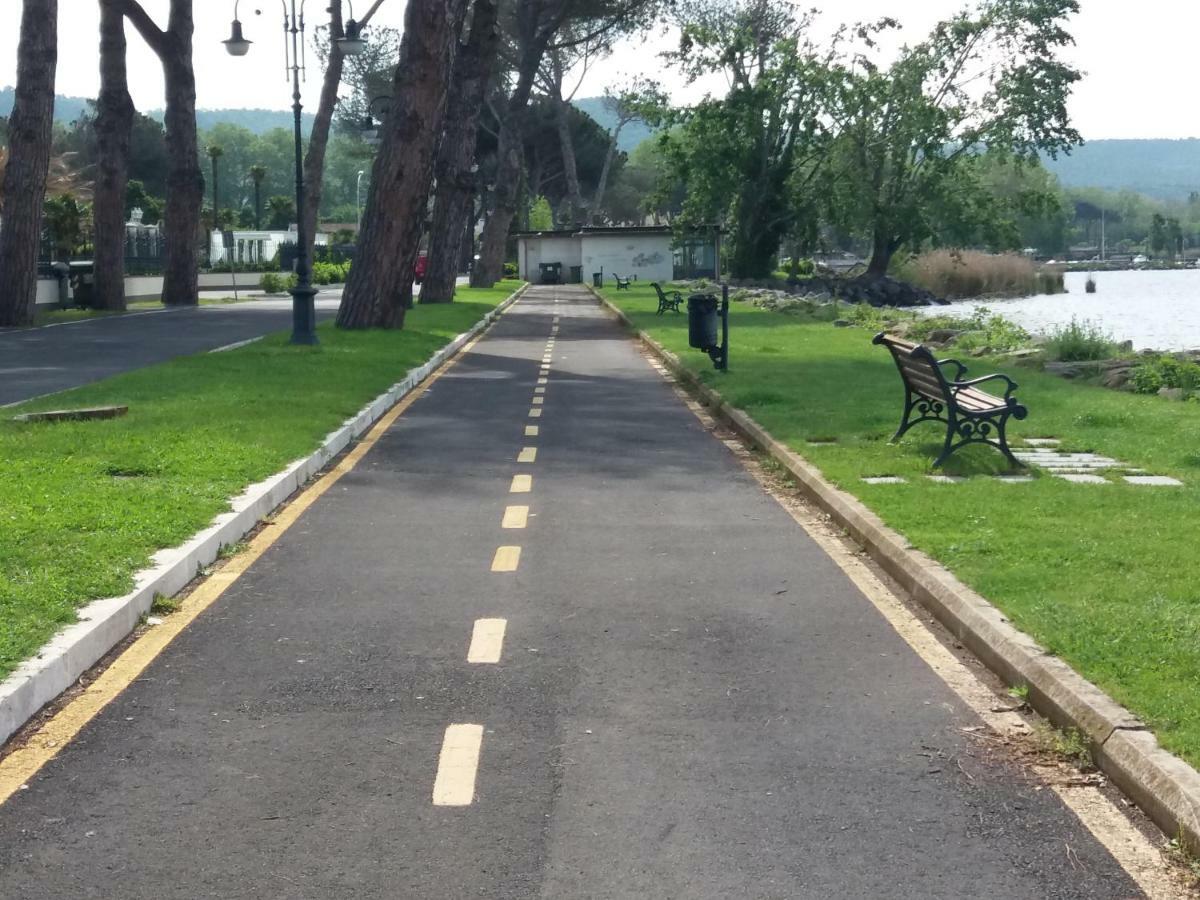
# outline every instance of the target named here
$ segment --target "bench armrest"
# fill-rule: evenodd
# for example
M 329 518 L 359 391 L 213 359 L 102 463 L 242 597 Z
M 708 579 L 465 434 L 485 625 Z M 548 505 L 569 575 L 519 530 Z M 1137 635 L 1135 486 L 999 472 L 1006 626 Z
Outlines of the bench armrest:
M 951 381 L 961 381 L 967 372 L 967 367 L 956 359 L 950 358 L 936 361 L 939 367 L 949 365 L 955 366 L 956 371 Z
M 1009 377 L 999 373 L 997 373 L 966 381 L 955 381 L 950 383 L 950 387 L 955 391 L 964 388 L 975 386 L 993 380 L 1002 380 L 1006 385 L 1004 399 L 1008 400 L 1013 391 L 1017 389 L 1018 385 Z

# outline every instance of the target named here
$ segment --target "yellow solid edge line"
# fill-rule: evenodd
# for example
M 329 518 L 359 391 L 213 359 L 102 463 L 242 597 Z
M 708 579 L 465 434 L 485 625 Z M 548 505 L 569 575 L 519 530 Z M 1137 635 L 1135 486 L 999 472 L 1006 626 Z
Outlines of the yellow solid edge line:
M 202 582 L 161 625 L 153 627 L 136 640 L 78 696 L 67 704 L 28 739 L 25 745 L 13 751 L 0 762 L 0 806 L 4 803 L 52 759 L 105 707 L 135 681 L 152 661 L 205 610 L 209 607 L 300 518 L 309 507 L 355 466 L 394 423 L 428 388 L 481 340 L 490 326 L 463 347 L 377 421 L 364 437 L 336 465 L 303 491 L 249 542 L 246 550 L 229 559 L 221 570 Z
M 539 436 L 540 430 L 539 426 L 535 425 L 526 425 L 524 431 L 525 436 L 535 437 Z
M 510 488 L 510 493 L 529 493 L 532 489 L 532 476 L 528 474 L 517 474 L 513 476 Z
M 521 552 L 521 547 L 517 546 L 500 546 L 496 552 L 491 567 L 491 571 L 496 572 L 512 572 L 517 570 L 519 563 Z
M 467 659 L 468 663 L 485 664 L 497 664 L 501 659 L 507 621 L 502 618 L 479 619 L 475 622 L 471 642 L 468 650 Z
M 536 462 L 537 452 L 537 447 L 524 447 L 519 453 L 517 460 L 518 463 L 532 463 Z
M 469 806 L 473 801 L 483 733 L 483 726 L 475 724 L 452 724 L 446 728 L 432 795 L 432 803 L 436 806 Z
M 527 525 L 529 506 L 515 505 L 506 507 L 502 520 L 502 528 L 509 529 L 524 529 Z

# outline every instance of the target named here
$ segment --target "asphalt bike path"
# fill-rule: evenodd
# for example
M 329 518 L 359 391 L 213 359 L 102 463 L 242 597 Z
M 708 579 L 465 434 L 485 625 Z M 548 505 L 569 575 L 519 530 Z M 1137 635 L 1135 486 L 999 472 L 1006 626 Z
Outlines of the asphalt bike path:
M 894 631 L 840 569 L 692 413 L 622 331 L 581 288 L 533 288 L 384 434 L 377 444 L 27 785 L 0 808 L 0 897 L 43 898 L 711 898 L 1131 898 L 1139 889 L 1057 798 L 973 735 L 980 722 Z

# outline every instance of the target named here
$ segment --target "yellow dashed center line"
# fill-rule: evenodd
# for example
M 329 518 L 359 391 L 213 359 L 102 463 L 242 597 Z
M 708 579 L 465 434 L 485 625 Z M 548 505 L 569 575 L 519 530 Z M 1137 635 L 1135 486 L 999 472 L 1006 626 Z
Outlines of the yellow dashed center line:
M 548 384 L 548 377 L 540 377 L 536 380 L 538 385 L 543 385 Z
M 517 459 L 517 463 L 533 463 L 536 461 L 537 453 L 537 447 L 525 447 L 520 452 Z
M 535 388 L 535 395 L 545 394 L 546 390 L 545 386 L 539 386 Z
M 503 618 L 478 619 L 475 623 L 467 658 L 468 663 L 487 664 L 495 664 L 500 662 L 507 623 Z
M 510 488 L 510 493 L 529 493 L 532 489 L 532 476 L 528 474 L 518 474 L 513 476 Z
M 541 417 L 542 413 L 542 409 L 538 408 L 532 408 L 529 412 L 529 417 L 536 418 Z
M 526 425 L 524 431 L 525 436 L 534 437 L 539 436 L 540 428 L 536 425 Z
M 446 730 L 438 764 L 438 769 L 433 790 L 432 801 L 434 806 L 467 806 L 473 802 L 483 733 L 483 726 L 475 724 L 451 724 Z
M 517 570 L 519 563 L 521 552 L 520 546 L 501 546 L 497 550 L 492 563 L 491 571 L 496 572 L 512 572 Z
M 509 529 L 523 529 L 526 527 L 529 510 L 529 506 L 523 506 L 515 505 L 506 507 L 502 520 L 502 528 Z
M 535 395 L 532 399 L 533 405 L 542 405 L 544 402 L 544 397 L 540 395 Z

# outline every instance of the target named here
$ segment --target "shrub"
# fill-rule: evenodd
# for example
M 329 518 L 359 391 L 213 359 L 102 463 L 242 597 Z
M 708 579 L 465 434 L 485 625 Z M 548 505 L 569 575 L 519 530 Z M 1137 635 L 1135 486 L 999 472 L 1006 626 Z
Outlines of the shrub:
M 919 255 L 899 265 L 896 271 L 898 277 L 947 299 L 967 299 L 990 296 L 1024 296 L 1042 293 L 1060 293 L 1065 290 L 1062 271 L 1039 268 L 1032 260 L 1017 254 L 992 254 L 975 251 L 949 250 L 936 250 Z
M 1006 352 L 1029 346 L 1033 339 L 1024 329 L 984 306 L 975 307 L 970 316 L 960 317 L 946 315 L 919 317 L 910 324 L 908 335 L 918 341 L 925 341 L 934 330 L 949 330 L 963 332 L 954 342 L 954 347 L 969 351 L 978 350 L 986 348 L 998 352 Z
M 514 279 L 518 277 L 518 267 L 516 263 L 506 262 L 503 267 L 503 277 L 505 278 Z
M 260 283 L 260 288 L 267 293 L 281 293 L 284 288 L 284 278 L 279 272 L 266 272 L 261 276 Z
M 1058 328 L 1049 335 L 1046 345 L 1050 358 L 1064 362 L 1087 361 L 1106 359 L 1116 356 L 1116 345 L 1113 338 L 1092 322 L 1075 320 L 1074 316 L 1069 324 Z
M 324 285 L 336 283 L 343 283 L 347 278 L 350 266 L 350 262 L 324 262 L 318 261 L 313 264 L 312 275 L 313 284 Z
M 1153 394 L 1164 388 L 1180 388 L 1187 395 L 1192 395 L 1200 384 L 1200 365 L 1192 361 L 1184 360 L 1168 355 L 1164 355 L 1144 362 L 1131 371 L 1130 382 L 1136 393 Z

